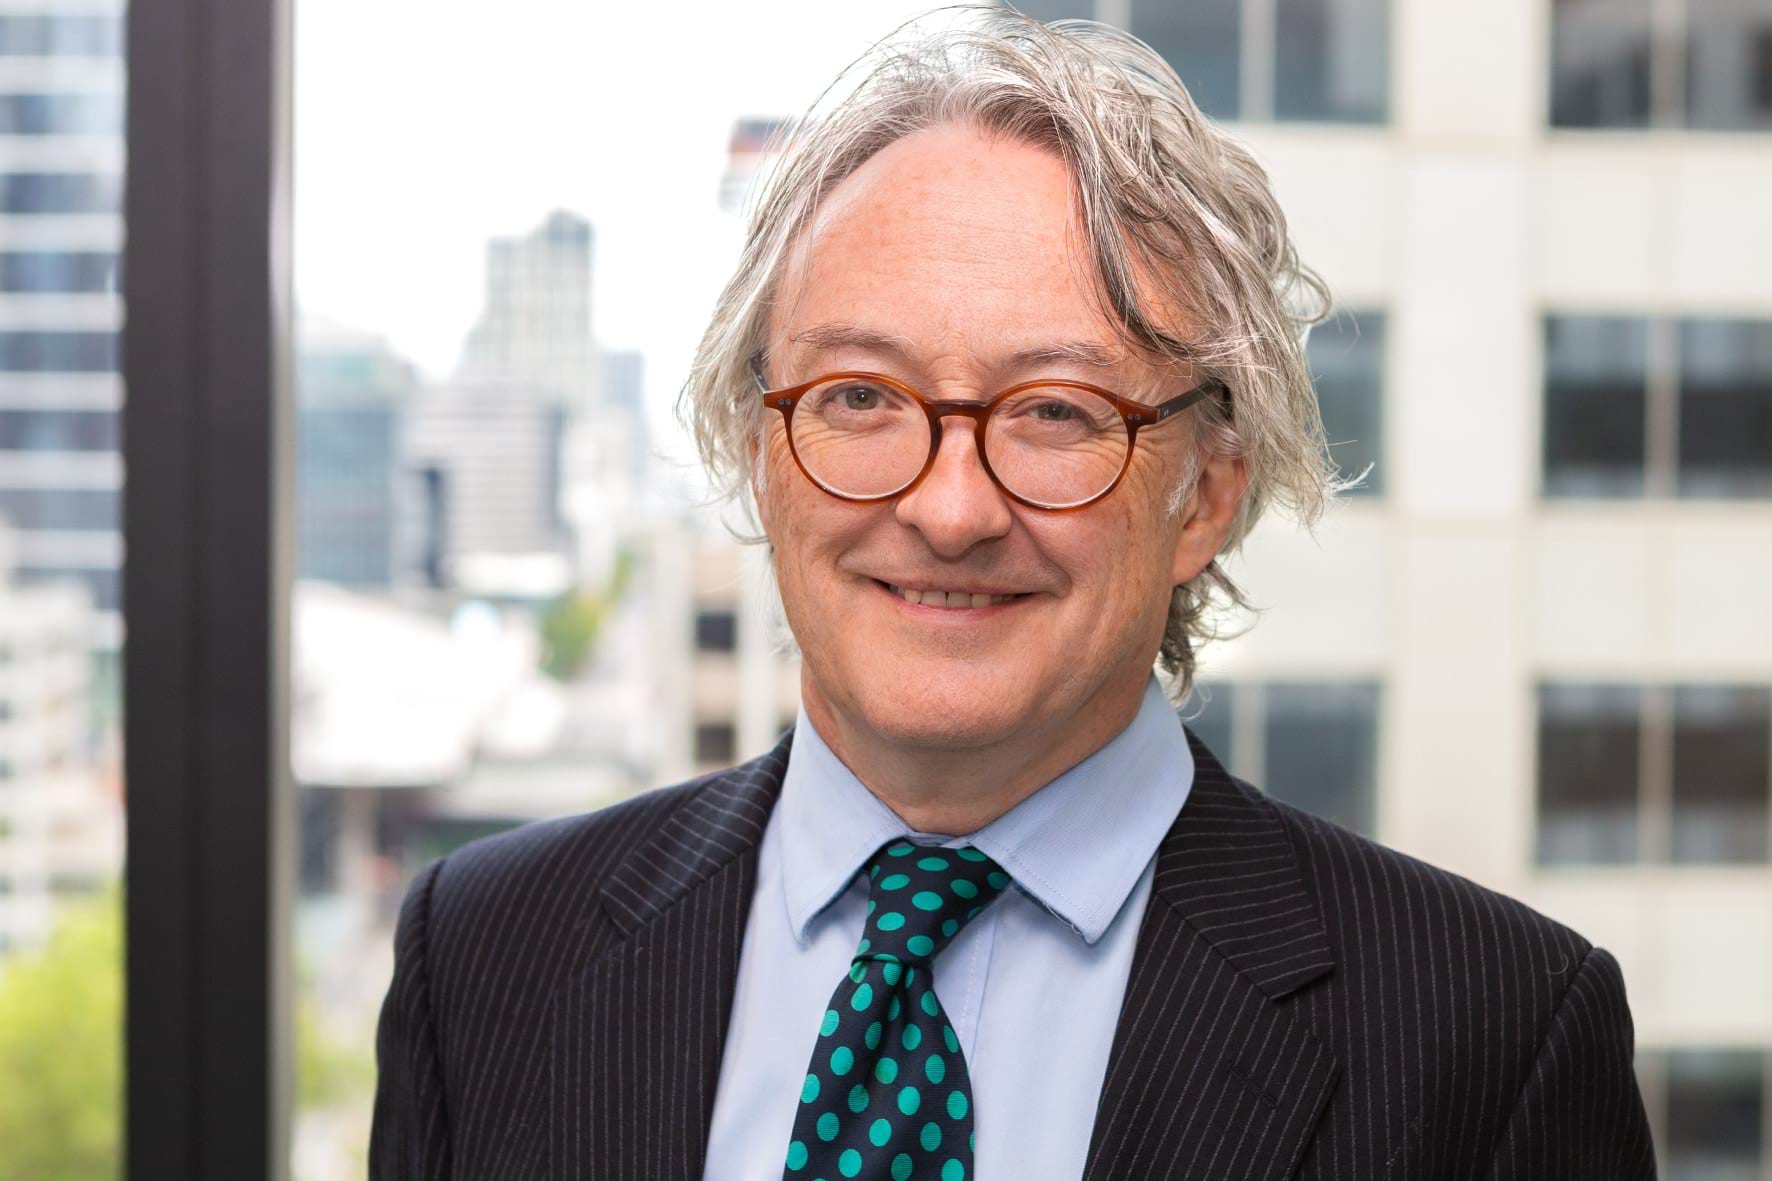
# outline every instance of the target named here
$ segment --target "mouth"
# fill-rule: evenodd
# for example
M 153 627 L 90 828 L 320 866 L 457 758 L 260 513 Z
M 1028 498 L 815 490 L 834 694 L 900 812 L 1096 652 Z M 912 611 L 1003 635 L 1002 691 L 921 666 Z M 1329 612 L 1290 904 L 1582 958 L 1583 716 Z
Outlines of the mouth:
M 908 605 L 945 610 L 970 610 L 987 608 L 1015 602 L 1029 596 L 1027 592 L 1006 594 L 973 591 L 964 589 L 920 588 L 905 587 L 875 579 L 874 583 Z

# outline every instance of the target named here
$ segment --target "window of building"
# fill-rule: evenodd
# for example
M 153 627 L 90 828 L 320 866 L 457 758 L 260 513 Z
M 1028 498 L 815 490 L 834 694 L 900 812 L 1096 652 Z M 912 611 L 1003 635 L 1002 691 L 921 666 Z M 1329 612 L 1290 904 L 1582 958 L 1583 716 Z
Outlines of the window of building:
M 1381 312 L 1345 313 L 1310 329 L 1307 349 L 1330 455 L 1345 478 L 1366 472 L 1365 480 L 1350 495 L 1380 495 L 1383 489 L 1381 454 L 1383 426 L 1383 385 L 1385 318 Z
M 0 56 L 115 57 L 123 52 L 121 19 L 113 15 L 46 15 L 17 13 L 0 15 Z
M 1696 1047 L 1642 1052 L 1638 1056 L 1637 1071 L 1660 1158 L 1660 1175 L 1670 1181 L 1760 1181 L 1772 1163 L 1772 1117 L 1767 1102 L 1772 1056 L 1758 1049 Z
M 1640 862 L 1686 864 L 1765 864 L 1772 825 L 1772 688 L 1758 685 L 1647 685 L 1548 683 L 1538 689 L 1538 862 L 1542 865 L 1602 865 Z
M 1613 497 L 1772 498 L 1772 362 L 1772 321 L 1727 319 L 1651 319 L 1605 316 L 1554 315 L 1546 318 L 1542 485 L 1545 497 Z
M 121 96 L 73 93 L 0 94 L 0 135 L 121 135 L 123 116 Z
M 0 251 L 0 292 L 59 294 L 113 293 L 120 289 L 119 256 L 111 251 L 20 251 Z
M 1122 25 L 1166 58 L 1204 114 L 1222 120 L 1381 123 L 1388 119 L 1389 0 L 1192 0 L 1185 4 L 1169 0 L 1032 1 L 1014 6 L 1042 20 L 1077 17 Z
M 0 488 L 0 515 L 19 530 L 116 530 L 119 526 L 119 494 L 116 490 L 52 488 Z
M 53 451 L 117 451 L 120 445 L 118 428 L 119 416 L 112 410 L 63 409 L 0 409 L 0 450 Z
M 121 212 L 121 177 L 113 174 L 85 173 L 43 173 L 22 171 L 0 174 L 0 213 L 19 215 L 49 214 L 60 215 L 87 214 L 117 214 Z
M 0 332 L 0 371 L 16 372 L 100 373 L 114 371 L 117 359 L 117 336 L 111 332 L 17 330 Z
M 1377 753 L 1380 686 L 1366 682 L 1276 682 L 1272 683 L 1207 683 L 1196 687 L 1199 703 L 1191 698 L 1181 711 L 1186 723 L 1232 773 L 1258 786 L 1268 795 L 1358 832 L 1373 835 L 1377 828 Z
M 119 568 L 22 565 L 17 572 L 20 583 L 25 585 L 72 584 L 81 587 L 88 595 L 94 608 L 106 612 L 118 611 L 121 607 L 121 572 Z
M 729 722 L 698 722 L 695 727 L 694 740 L 694 757 L 697 764 L 724 766 L 729 765 L 736 761 L 737 741 L 735 724 Z
M 697 610 L 695 617 L 695 648 L 701 652 L 731 653 L 737 650 L 737 616 L 734 610 L 727 608 Z
M 1553 11 L 1550 124 L 1567 128 L 1687 128 L 1705 130 L 1772 130 L 1772 14 L 1762 0 L 1556 0 Z

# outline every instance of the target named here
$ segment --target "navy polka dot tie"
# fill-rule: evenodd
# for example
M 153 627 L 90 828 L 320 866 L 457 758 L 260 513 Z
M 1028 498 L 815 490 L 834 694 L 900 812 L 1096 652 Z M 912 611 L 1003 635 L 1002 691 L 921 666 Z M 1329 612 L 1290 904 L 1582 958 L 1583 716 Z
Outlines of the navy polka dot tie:
M 881 848 L 869 862 L 870 896 L 866 926 L 848 974 L 832 995 L 804 1083 L 783 1176 L 790 1181 L 836 1181 L 840 1178 L 886 1181 L 966 1181 L 973 1176 L 973 1118 L 970 1082 L 958 1039 L 935 993 L 931 962 L 960 929 L 1005 891 L 1011 880 L 999 865 L 975 848 L 931 848 L 896 839 Z

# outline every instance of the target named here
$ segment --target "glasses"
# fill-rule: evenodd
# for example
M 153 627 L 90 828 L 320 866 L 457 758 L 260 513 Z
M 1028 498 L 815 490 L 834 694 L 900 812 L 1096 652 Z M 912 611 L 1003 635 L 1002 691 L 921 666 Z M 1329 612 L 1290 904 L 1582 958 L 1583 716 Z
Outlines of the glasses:
M 1004 493 L 1021 504 L 1045 510 L 1076 510 L 1103 498 L 1115 488 L 1128 469 L 1139 429 L 1161 423 L 1224 386 L 1210 380 L 1155 406 L 1132 401 L 1087 383 L 1048 378 L 1016 385 L 983 402 L 931 399 L 890 377 L 868 372 L 837 372 L 788 388 L 769 390 L 758 357 L 751 360 L 752 376 L 767 405 L 783 414 L 791 454 L 808 479 L 834 497 L 861 502 L 885 500 L 914 488 L 932 469 L 940 446 L 942 418 L 971 418 L 984 470 Z

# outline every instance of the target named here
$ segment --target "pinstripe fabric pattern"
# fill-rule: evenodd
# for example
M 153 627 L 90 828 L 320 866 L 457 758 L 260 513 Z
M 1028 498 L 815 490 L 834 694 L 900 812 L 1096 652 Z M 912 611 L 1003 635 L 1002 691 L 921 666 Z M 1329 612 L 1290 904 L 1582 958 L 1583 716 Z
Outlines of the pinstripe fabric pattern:
M 1516 903 L 1272 801 L 1231 777 L 1193 734 L 1194 791 L 1162 844 L 1090 1142 L 1086 1181 L 1170 1178 L 1634 1181 L 1654 1176 L 1646 1123 L 1632 1072 L 1632 1028 L 1616 961 L 1570 931 Z M 374 1179 L 699 1181 L 762 830 L 779 791 L 787 741 L 760 760 L 584 816 L 528 827 L 471 845 L 422 873 L 407 896 L 396 939 L 396 970 L 378 1032 L 379 1081 L 371 1152 Z

